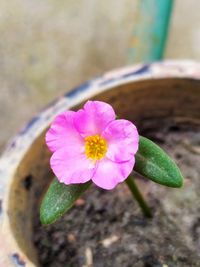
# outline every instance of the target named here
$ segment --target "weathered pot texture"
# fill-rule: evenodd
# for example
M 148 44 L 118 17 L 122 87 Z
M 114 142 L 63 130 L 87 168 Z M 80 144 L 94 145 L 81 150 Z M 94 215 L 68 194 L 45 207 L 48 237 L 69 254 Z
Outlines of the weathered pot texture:
M 119 116 L 134 121 L 140 130 L 148 124 L 149 118 L 154 118 L 162 121 L 163 119 L 175 121 L 192 121 L 193 123 L 200 124 L 200 64 L 195 62 L 187 61 L 165 61 L 167 62 L 155 63 L 148 65 L 137 65 L 109 72 L 76 88 L 59 99 L 48 107 L 37 116 L 32 119 L 27 125 L 14 139 L 8 146 L 1 159 L 0 164 L 0 261 L 0 267 L 23 266 L 29 267 L 38 266 L 37 257 L 32 241 L 32 227 L 33 211 L 37 208 L 43 192 L 52 177 L 49 165 L 49 159 L 50 155 L 44 142 L 44 134 L 50 123 L 57 114 L 67 109 L 76 109 L 89 99 L 96 99 L 108 102 L 113 106 Z

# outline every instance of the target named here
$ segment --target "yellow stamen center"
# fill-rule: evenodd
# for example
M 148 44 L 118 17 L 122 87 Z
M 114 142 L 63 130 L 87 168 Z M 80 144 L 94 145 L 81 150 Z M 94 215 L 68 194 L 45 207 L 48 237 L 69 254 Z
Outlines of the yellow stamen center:
M 100 136 L 99 135 L 95 135 L 93 136 L 89 136 L 85 138 L 85 153 L 87 157 L 94 160 L 98 160 L 102 159 L 105 155 L 107 151 L 107 147 L 106 140 Z

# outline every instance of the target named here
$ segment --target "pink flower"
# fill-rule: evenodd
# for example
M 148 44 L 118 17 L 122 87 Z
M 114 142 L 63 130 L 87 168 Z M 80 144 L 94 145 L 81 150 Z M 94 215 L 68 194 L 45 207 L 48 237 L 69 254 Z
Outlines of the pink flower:
M 135 155 L 138 149 L 139 136 L 136 128 L 134 124 L 127 120 L 120 119 L 116 120 L 116 115 L 112 107 L 106 103 L 98 101 L 88 101 L 84 106 L 84 108 L 77 111 L 66 111 L 57 116 L 46 135 L 46 142 L 49 148 L 53 153 L 50 162 L 52 169 L 59 181 L 68 185 L 71 184 L 84 183 L 91 180 L 98 186 L 105 189 L 113 189 L 118 183 L 122 182 L 128 177 L 132 170 L 135 162 Z

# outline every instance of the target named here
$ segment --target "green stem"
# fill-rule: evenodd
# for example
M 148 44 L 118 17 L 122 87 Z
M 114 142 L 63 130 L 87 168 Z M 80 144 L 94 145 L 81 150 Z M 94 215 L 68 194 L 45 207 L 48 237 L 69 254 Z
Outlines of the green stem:
M 129 188 L 132 193 L 133 196 L 137 201 L 143 213 L 146 217 L 151 218 L 152 216 L 151 210 L 147 203 L 144 199 L 137 186 L 131 174 L 126 180 L 126 182 Z

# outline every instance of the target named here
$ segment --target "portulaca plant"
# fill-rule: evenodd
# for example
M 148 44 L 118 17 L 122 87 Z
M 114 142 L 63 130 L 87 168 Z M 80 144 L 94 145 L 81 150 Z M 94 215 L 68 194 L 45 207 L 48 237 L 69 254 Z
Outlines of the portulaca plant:
M 150 217 L 152 216 L 151 210 L 140 192 L 134 180 L 133 174 L 133 170 L 157 183 L 170 187 L 181 187 L 183 183 L 183 178 L 179 169 L 173 160 L 158 146 L 148 139 L 139 135 L 136 126 L 130 121 L 123 119 L 118 119 L 111 105 L 107 103 L 98 101 L 88 101 L 83 108 L 77 111 L 65 111 L 57 116 L 46 134 L 46 143 L 52 154 L 50 161 L 50 165 L 56 177 L 51 183 L 43 199 L 40 210 L 40 219 L 43 224 L 50 224 L 54 222 L 72 207 L 74 203 L 89 186 L 93 183 L 97 186 L 106 190 L 112 190 L 120 183 L 125 182 L 140 206 L 145 216 Z

